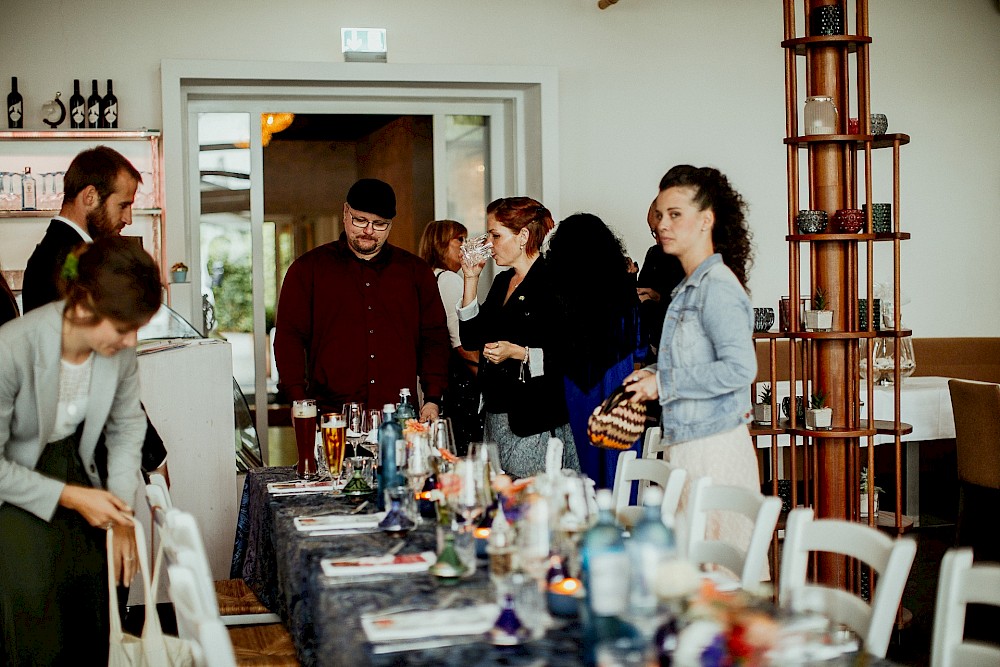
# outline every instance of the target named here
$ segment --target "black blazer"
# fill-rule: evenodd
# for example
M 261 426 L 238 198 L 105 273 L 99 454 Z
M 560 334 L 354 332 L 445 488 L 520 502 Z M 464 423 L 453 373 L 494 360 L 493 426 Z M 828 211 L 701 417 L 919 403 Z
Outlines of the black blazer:
M 58 286 L 60 274 L 67 255 L 76 247 L 85 243 L 79 232 L 61 220 L 52 219 L 44 236 L 28 260 L 23 278 L 22 301 L 25 313 L 53 301 L 61 299 Z M 167 452 L 162 439 L 146 416 L 147 428 L 142 450 L 142 470 L 148 473 L 160 466 L 166 458 Z M 107 478 L 107 448 L 102 435 L 93 454 L 102 480 Z
M 59 300 L 58 279 L 66 257 L 78 245 L 85 243 L 79 232 L 60 220 L 52 219 L 43 238 L 36 247 L 27 263 L 23 278 L 22 293 L 22 302 L 25 313 L 53 301 Z
M 507 413 L 512 433 L 523 437 L 545 432 L 568 422 L 563 373 L 559 347 L 556 297 L 544 259 L 539 257 L 505 305 L 503 301 L 514 274 L 512 270 L 498 274 L 477 316 L 470 320 L 460 322 L 460 336 L 466 349 L 482 350 L 486 343 L 505 340 L 518 345 L 544 350 L 544 374 L 538 377 L 526 377 L 524 382 L 519 380 L 521 361 L 509 359 L 498 365 L 481 360 L 478 378 L 482 387 L 486 411 L 496 414 Z

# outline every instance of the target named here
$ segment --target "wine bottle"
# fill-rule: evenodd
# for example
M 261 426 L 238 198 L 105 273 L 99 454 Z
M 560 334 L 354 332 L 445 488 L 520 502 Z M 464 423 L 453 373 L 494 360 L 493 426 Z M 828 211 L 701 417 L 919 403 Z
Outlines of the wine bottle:
M 402 429 L 394 419 L 395 406 L 390 403 L 386 403 L 383 408 L 383 421 L 378 430 L 379 453 L 378 486 L 376 501 L 377 507 L 380 511 L 385 509 L 385 489 L 399 485 L 400 481 L 396 461 L 396 443 L 403 438 Z
M 585 596 L 585 601 L 582 610 L 584 658 L 587 665 L 596 664 L 596 648 L 599 643 L 631 635 L 631 628 L 620 619 L 626 610 L 629 590 L 629 573 L 630 565 L 621 529 L 617 524 L 612 513 L 612 497 L 610 489 L 600 489 L 597 494 L 597 502 L 599 510 L 598 522 L 585 533 L 581 547 L 581 565 Z
M 97 128 L 101 126 L 101 103 L 102 99 L 98 92 L 98 83 L 95 78 L 92 82 L 92 91 L 90 95 L 87 99 L 87 127 L 92 128 Z
M 11 129 L 16 129 L 23 128 L 23 99 L 17 88 L 17 77 L 12 77 L 11 90 L 7 97 L 7 104 L 8 126 Z
M 86 128 L 86 111 L 85 100 L 80 92 L 80 80 L 74 79 L 74 92 L 70 99 L 70 127 L 74 129 Z
M 112 79 L 107 79 L 107 93 L 101 101 L 101 126 L 110 129 L 118 128 L 118 101 L 113 92 L 113 88 Z
M 411 395 L 410 389 L 405 387 L 400 389 L 399 398 L 399 404 L 395 413 L 395 418 L 400 427 L 405 429 L 407 420 L 417 418 L 417 413 L 415 408 L 410 399 Z
M 36 183 L 35 179 L 31 174 L 31 167 L 25 167 L 22 179 L 22 210 L 36 210 L 37 206 Z

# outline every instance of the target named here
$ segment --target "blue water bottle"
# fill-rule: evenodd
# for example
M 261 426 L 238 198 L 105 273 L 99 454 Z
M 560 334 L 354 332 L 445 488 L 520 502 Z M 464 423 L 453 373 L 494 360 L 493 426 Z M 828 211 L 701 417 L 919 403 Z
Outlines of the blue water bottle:
M 378 510 L 381 511 L 385 509 L 385 490 L 393 486 L 397 486 L 401 484 L 396 461 L 396 441 L 403 439 L 402 428 L 394 419 L 395 407 L 392 403 L 386 403 L 383 408 L 383 420 L 378 430 L 379 457 L 378 480 L 378 485 L 376 501 Z
M 613 517 L 611 490 L 602 489 L 597 492 L 597 503 L 600 511 L 597 523 L 584 534 L 581 547 L 583 584 L 585 589 L 585 603 L 582 607 L 584 657 L 586 665 L 595 665 L 597 644 L 632 635 L 631 630 L 622 620 L 628 600 L 630 563 L 620 527 Z

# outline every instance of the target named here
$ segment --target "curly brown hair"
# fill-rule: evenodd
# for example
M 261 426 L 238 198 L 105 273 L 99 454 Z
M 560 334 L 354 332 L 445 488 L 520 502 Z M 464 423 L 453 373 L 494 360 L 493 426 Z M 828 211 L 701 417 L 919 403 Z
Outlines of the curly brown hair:
M 715 168 L 707 167 L 700 168 L 689 165 L 677 165 L 669 170 L 661 179 L 659 186 L 661 192 L 672 187 L 690 187 L 695 191 L 692 200 L 702 211 L 711 208 L 715 218 L 712 234 L 714 250 L 721 254 L 724 262 L 736 276 L 748 292 L 747 284 L 749 271 L 753 264 L 752 234 L 745 217 L 747 206 L 741 195 L 733 188 L 725 175 Z
M 496 199 L 487 206 L 487 215 L 492 215 L 503 226 L 511 230 L 514 234 L 518 234 L 523 228 L 528 227 L 529 235 L 524 251 L 529 255 L 537 254 L 546 235 L 555 225 L 550 211 L 538 201 L 531 198 L 521 196 Z

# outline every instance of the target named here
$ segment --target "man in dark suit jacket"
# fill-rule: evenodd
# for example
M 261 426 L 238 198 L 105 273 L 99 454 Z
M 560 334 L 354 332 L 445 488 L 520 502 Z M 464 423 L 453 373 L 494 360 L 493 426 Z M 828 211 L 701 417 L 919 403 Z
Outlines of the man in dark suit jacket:
M 60 276 L 67 256 L 76 247 L 102 237 L 117 235 L 131 222 L 131 209 L 141 176 L 138 170 L 121 154 L 106 146 L 99 146 L 79 153 L 72 161 L 64 177 L 64 199 L 59 213 L 50 223 L 45 235 L 28 260 L 23 278 L 22 299 L 25 312 L 61 298 L 59 290 Z M 143 448 L 142 469 L 146 472 L 160 472 L 166 476 L 166 451 L 162 440 L 147 418 L 147 431 Z M 95 452 L 95 458 L 103 478 L 106 474 L 106 449 L 101 442 Z

